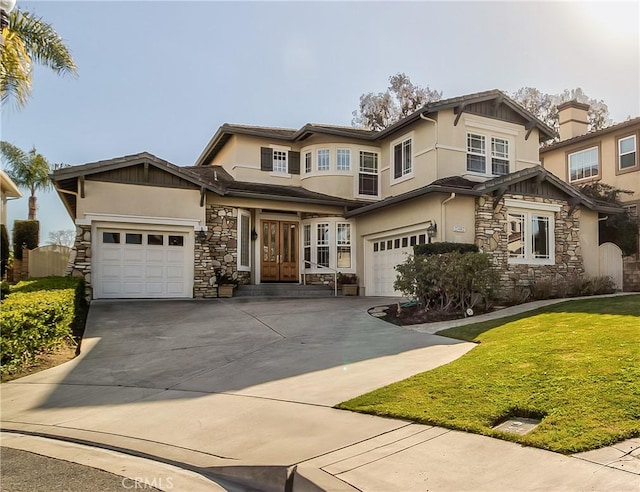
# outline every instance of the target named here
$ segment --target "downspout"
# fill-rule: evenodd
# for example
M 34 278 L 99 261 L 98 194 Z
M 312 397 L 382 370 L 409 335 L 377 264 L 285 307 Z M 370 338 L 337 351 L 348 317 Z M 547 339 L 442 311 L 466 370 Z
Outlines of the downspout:
M 420 118 L 426 121 L 433 123 L 435 128 L 435 140 L 434 144 L 435 162 L 435 179 L 438 179 L 438 155 L 437 151 L 438 143 L 438 125 L 437 121 L 428 117 L 421 113 Z
M 441 219 L 442 241 L 446 243 L 446 218 L 445 205 L 449 202 L 456 198 L 456 193 L 452 192 L 449 197 L 441 202 Z

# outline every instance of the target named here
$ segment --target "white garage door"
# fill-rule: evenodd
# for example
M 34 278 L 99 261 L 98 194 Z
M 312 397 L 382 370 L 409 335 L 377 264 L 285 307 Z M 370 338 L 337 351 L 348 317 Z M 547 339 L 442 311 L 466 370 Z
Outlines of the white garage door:
M 97 229 L 97 262 L 94 266 L 93 282 L 94 286 L 94 298 L 159 298 L 192 297 L 192 273 L 188 263 L 193 261 L 193 249 L 188 247 L 189 236 L 186 232 L 144 231 L 132 229 Z
M 366 288 L 367 295 L 382 296 L 403 296 L 400 292 L 395 291 L 393 287 L 394 282 L 397 276 L 397 272 L 395 266 L 406 261 L 408 255 L 413 253 L 413 247 L 417 244 L 424 244 L 427 239 L 426 234 L 412 233 L 406 233 L 406 234 L 391 236 L 375 240 L 369 242 L 367 249 L 369 272 Z

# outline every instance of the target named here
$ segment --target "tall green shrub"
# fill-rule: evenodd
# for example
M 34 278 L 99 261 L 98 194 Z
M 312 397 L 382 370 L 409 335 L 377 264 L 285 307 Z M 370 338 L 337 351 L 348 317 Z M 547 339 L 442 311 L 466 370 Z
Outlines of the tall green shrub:
M 419 255 L 410 256 L 405 263 L 395 266 L 399 273 L 393 287 L 408 296 L 414 297 L 423 305 L 425 310 L 465 311 L 483 300 L 487 306 L 491 301 L 497 290 L 499 278 L 496 270 L 488 256 L 481 253 L 462 253 L 458 251 L 436 255 L 419 256 Z
M 10 256 L 8 232 L 5 225 L 1 223 L 0 230 L 0 277 L 4 277 L 4 274 L 7 267 L 8 261 Z
M 26 249 L 34 249 L 38 247 L 39 241 L 39 221 L 35 220 L 14 220 L 13 235 L 13 245 L 14 257 L 21 260 L 22 258 L 23 245 L 26 245 Z

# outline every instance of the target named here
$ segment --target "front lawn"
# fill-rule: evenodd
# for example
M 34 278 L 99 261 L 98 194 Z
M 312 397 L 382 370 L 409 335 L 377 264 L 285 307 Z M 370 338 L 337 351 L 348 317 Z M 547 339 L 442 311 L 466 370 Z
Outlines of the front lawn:
M 493 436 L 563 453 L 571 453 L 598 448 L 631 437 L 640 436 L 640 295 L 566 302 L 514 317 L 441 331 L 440 335 L 479 342 L 478 346 L 456 361 L 431 371 L 423 373 L 340 404 L 338 408 L 398 418 Z M 542 422 L 536 429 L 523 436 L 492 430 L 493 426 L 509 415 L 542 416 Z

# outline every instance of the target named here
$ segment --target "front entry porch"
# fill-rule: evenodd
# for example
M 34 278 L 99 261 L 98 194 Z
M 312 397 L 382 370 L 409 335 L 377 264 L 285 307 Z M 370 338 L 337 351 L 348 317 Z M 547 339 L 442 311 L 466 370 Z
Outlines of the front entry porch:
M 262 219 L 261 224 L 261 249 L 260 282 L 299 282 L 298 245 L 299 223 L 290 221 L 270 220 Z

